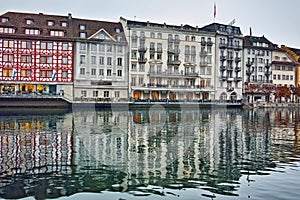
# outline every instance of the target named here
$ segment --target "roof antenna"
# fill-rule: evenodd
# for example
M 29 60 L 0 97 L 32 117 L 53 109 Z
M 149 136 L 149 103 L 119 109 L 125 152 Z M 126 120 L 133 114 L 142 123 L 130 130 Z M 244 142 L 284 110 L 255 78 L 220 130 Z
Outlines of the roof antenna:
M 136 20 L 136 16 L 134 16 L 134 22 Z
M 252 36 L 252 28 L 250 26 L 250 36 Z

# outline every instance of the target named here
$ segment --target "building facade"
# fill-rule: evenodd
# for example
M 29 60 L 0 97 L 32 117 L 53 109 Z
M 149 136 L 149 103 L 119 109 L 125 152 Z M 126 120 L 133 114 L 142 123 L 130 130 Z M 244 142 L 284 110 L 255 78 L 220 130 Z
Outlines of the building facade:
M 33 14 L 8 12 L 0 16 L 0 89 L 1 93 L 16 94 L 24 93 L 41 94 L 55 94 L 59 93 L 72 96 L 73 68 L 73 53 L 72 28 L 68 16 L 58 16 L 39 14 Z
M 128 98 L 127 67 L 126 56 L 127 44 L 122 25 L 119 23 L 90 20 L 78 19 L 73 19 L 75 55 L 74 62 L 75 66 L 74 83 L 74 100 L 103 101 L 118 101 L 123 98 L 124 99 Z
M 300 49 L 289 47 L 288 47 L 284 45 L 282 45 L 281 48 L 286 51 L 291 58 L 292 58 L 295 63 L 295 76 L 294 83 L 295 87 L 299 87 L 300 85 Z
M 215 45 L 214 34 L 202 31 L 199 28 L 188 25 L 174 26 L 175 25 L 160 24 L 148 22 L 142 22 L 127 20 L 121 17 L 120 20 L 123 25 L 129 45 L 128 51 L 129 55 L 129 96 L 136 100 L 169 101 L 194 101 L 215 99 L 214 76 L 214 57 Z
M 277 48 L 279 49 L 273 51 L 272 54 L 272 64 L 271 62 L 272 68 L 272 83 L 276 86 L 282 86 L 293 87 L 295 83 L 295 63 L 292 58 L 288 55 L 286 51 L 280 48 Z
M 208 25 L 201 28 L 201 30 L 211 32 L 215 34 L 215 39 L 216 43 L 215 48 L 215 74 L 214 83 L 216 91 L 215 98 L 219 100 L 240 100 L 243 98 L 242 91 L 242 67 L 241 63 L 242 59 L 243 37 L 240 28 L 232 25 L 229 25 L 214 23 Z

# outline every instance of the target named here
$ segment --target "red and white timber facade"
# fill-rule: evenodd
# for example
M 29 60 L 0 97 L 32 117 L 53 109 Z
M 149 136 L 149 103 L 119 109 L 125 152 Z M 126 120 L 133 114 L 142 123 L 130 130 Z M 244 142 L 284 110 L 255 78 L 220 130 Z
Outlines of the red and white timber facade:
M 73 66 L 74 45 L 72 37 L 72 22 L 69 16 L 58 16 L 39 14 L 33 14 L 8 12 L 0 16 L 0 93 L 17 94 L 21 93 L 50 94 L 64 94 L 72 99 L 73 89 Z

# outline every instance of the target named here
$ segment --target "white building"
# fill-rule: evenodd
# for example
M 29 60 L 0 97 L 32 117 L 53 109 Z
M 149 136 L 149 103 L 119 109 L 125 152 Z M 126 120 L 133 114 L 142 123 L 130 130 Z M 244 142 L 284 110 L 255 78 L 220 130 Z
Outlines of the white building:
M 214 52 L 215 60 L 215 66 L 214 64 L 215 71 L 215 75 L 214 84 L 216 91 L 215 98 L 219 100 L 242 100 L 242 67 L 241 62 L 242 58 L 243 36 L 239 27 L 234 26 L 214 23 L 207 25 L 200 29 L 214 33 L 216 38 L 215 53 Z
M 72 19 L 74 29 L 75 43 L 75 57 L 74 94 L 75 100 L 85 100 L 100 101 L 104 100 L 109 101 L 116 101 L 121 99 L 119 98 L 128 98 L 128 91 L 126 54 L 126 48 L 127 44 L 122 25 L 119 23 L 78 19 Z
M 199 27 L 194 27 L 187 25 L 176 26 L 172 25 L 133 21 L 127 20 L 121 17 L 120 20 L 123 25 L 129 45 L 129 95 L 136 100 L 141 101 L 149 99 L 156 101 L 161 101 L 202 100 L 215 99 L 214 91 L 214 71 L 213 67 L 215 62 L 214 58 L 215 46 L 214 33 L 200 31 Z

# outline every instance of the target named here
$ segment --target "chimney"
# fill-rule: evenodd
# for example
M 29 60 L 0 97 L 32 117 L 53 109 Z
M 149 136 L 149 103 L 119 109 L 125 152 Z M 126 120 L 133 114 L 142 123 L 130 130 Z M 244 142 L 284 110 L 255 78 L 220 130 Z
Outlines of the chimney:
M 71 20 L 72 18 L 72 14 L 70 13 L 68 13 L 68 19 Z

